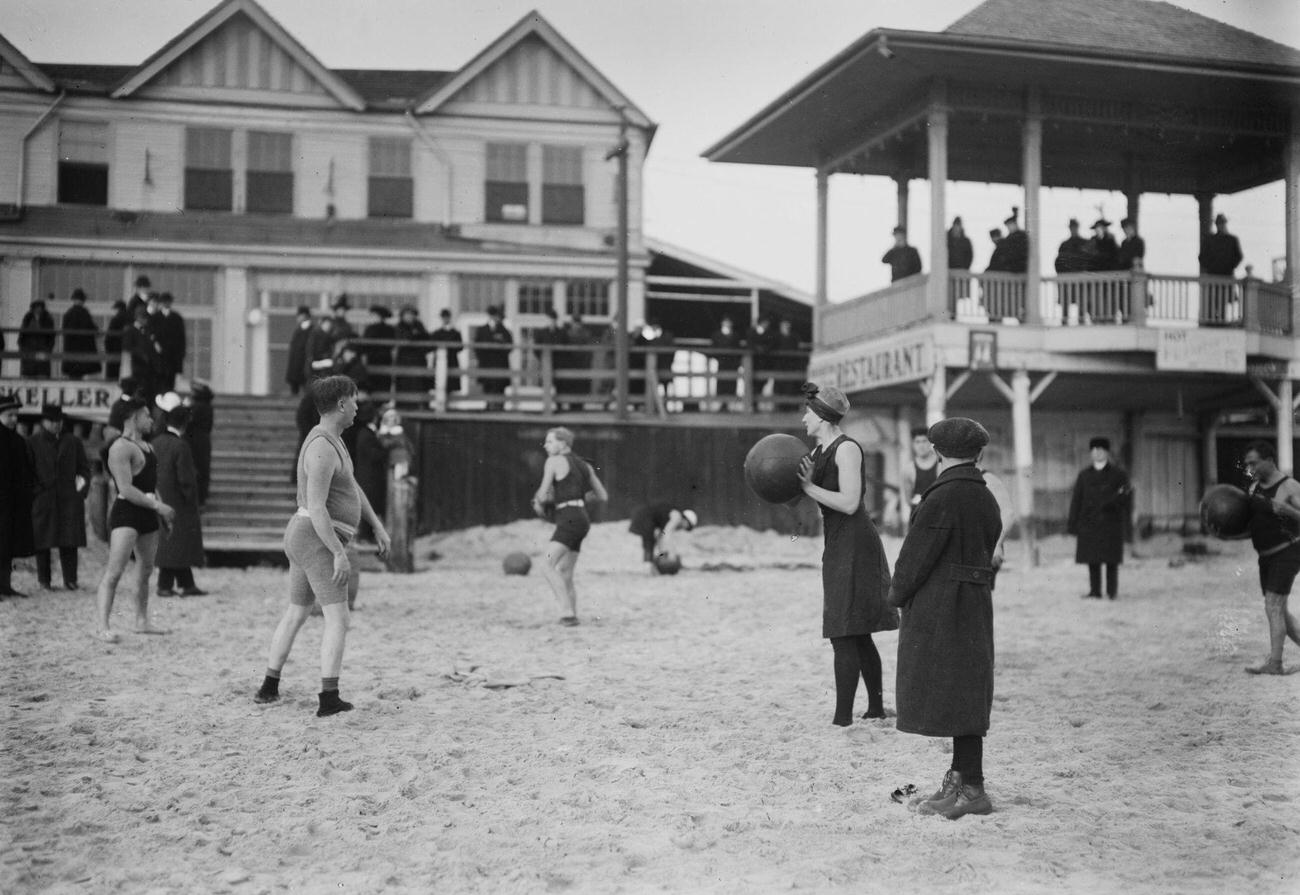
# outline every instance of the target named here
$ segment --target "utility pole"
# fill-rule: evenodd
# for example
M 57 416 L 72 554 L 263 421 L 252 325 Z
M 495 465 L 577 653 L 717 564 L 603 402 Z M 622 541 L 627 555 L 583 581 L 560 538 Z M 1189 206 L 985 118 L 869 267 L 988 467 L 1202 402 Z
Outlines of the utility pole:
M 628 240 L 629 222 L 628 199 L 628 156 L 627 121 L 623 109 L 619 106 L 620 124 L 618 144 L 605 155 L 606 160 L 617 158 L 618 165 L 617 188 L 617 206 L 618 210 L 616 239 L 617 269 L 614 324 L 616 417 L 620 420 L 627 419 L 629 355 L 627 311 L 628 298 L 629 256 Z

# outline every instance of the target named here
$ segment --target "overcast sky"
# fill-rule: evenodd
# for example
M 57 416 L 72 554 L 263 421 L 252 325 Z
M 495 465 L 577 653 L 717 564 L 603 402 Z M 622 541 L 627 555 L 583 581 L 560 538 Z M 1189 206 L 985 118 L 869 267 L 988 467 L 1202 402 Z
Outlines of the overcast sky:
M 979 4 L 975 0 L 367 0 L 259 0 L 266 9 L 328 67 L 457 69 L 530 10 L 536 9 L 660 126 L 646 168 L 645 227 L 648 234 L 811 293 L 814 281 L 814 185 L 811 170 L 708 164 L 698 154 L 864 33 L 876 27 L 939 31 Z M 215 0 L 0 0 L 0 32 L 35 62 L 137 64 L 217 4 Z M 880 263 L 895 218 L 893 181 L 839 175 L 831 180 L 830 289 L 832 300 L 851 297 L 888 283 L 888 268 Z M 1179 274 L 1195 273 L 1196 209 L 1191 197 L 1143 196 L 1142 218 L 1150 271 Z M 1218 200 L 1257 275 L 1267 278 L 1273 259 L 1283 254 L 1283 191 L 1280 184 Z M 1294 46 L 1300 46 L 1300 3 L 1295 0 L 1180 0 L 1175 4 Z M 949 214 L 962 214 L 977 246 L 976 270 L 988 255 L 986 232 L 1022 201 L 1016 188 L 960 184 L 949 189 Z M 1124 215 L 1123 195 L 1054 189 L 1043 193 L 1044 244 L 1053 248 L 1064 236 L 1064 221 L 1072 215 L 1090 222 L 1100 202 L 1112 221 Z M 911 232 L 923 251 L 928 224 L 923 183 L 913 183 Z M 1044 254 L 1048 270 L 1054 248 Z

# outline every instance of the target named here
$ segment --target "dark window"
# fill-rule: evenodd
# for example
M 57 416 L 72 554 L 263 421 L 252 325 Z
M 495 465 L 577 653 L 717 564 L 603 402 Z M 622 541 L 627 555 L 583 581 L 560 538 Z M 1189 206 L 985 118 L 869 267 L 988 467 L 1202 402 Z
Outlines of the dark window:
M 582 174 L 582 150 L 578 147 L 543 146 L 542 222 L 550 224 L 583 224 L 585 220 L 585 193 Z
M 490 222 L 529 223 L 527 168 L 527 147 L 521 144 L 488 144 L 485 189 L 485 219 Z
M 412 165 L 411 161 L 412 145 L 410 139 L 371 137 L 370 144 L 368 191 L 368 216 L 376 217 L 412 218 L 414 213 Z
M 250 131 L 248 135 L 248 156 L 246 178 L 246 211 L 253 213 L 291 214 L 293 210 L 294 177 L 292 167 L 292 136 L 288 134 Z
M 231 169 L 231 131 L 227 129 L 209 128 L 187 128 L 184 205 L 187 210 L 208 210 L 229 211 L 233 209 L 233 173 Z
M 57 201 L 62 204 L 107 205 L 109 173 L 107 141 L 107 124 L 87 122 L 61 121 L 59 127 L 59 153 Z
M 57 203 L 107 206 L 108 202 L 108 184 L 109 170 L 108 165 L 70 162 L 59 162 Z

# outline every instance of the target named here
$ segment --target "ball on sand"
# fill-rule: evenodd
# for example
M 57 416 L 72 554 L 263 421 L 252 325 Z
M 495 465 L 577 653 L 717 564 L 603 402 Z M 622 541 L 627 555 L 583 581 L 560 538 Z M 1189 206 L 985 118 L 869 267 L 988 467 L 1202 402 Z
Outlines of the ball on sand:
M 1236 537 L 1246 533 L 1249 527 L 1252 513 L 1250 497 L 1241 489 L 1231 484 L 1217 484 L 1208 489 L 1200 504 L 1200 513 L 1205 528 L 1211 535 L 1222 538 Z
M 772 503 L 785 503 L 799 496 L 802 492 L 798 476 L 799 463 L 808 452 L 804 442 L 791 435 L 778 433 L 766 436 L 758 441 L 749 451 L 744 462 L 744 472 L 746 484 L 762 500 Z
M 505 557 L 503 561 L 503 569 L 506 575 L 518 575 L 523 576 L 528 574 L 531 568 L 531 561 L 527 554 L 520 552 L 512 552 Z
M 670 553 L 658 555 L 654 560 L 654 564 L 659 574 L 666 575 L 675 575 L 681 570 L 682 566 L 681 560 L 678 555 Z

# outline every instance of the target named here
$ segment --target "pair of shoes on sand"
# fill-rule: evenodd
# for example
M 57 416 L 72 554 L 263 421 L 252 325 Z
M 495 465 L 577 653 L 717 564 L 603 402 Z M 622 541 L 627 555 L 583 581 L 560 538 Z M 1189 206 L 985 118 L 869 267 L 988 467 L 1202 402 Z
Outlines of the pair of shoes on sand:
M 576 616 L 567 616 L 560 618 L 559 622 L 562 626 L 569 627 L 575 627 L 581 624 L 579 620 Z
M 986 815 L 992 813 L 992 806 L 982 784 L 972 784 L 964 783 L 960 772 L 950 769 L 946 774 L 939 790 L 929 797 L 919 797 L 912 799 L 907 806 L 919 815 L 938 815 L 953 821 L 969 814 Z

